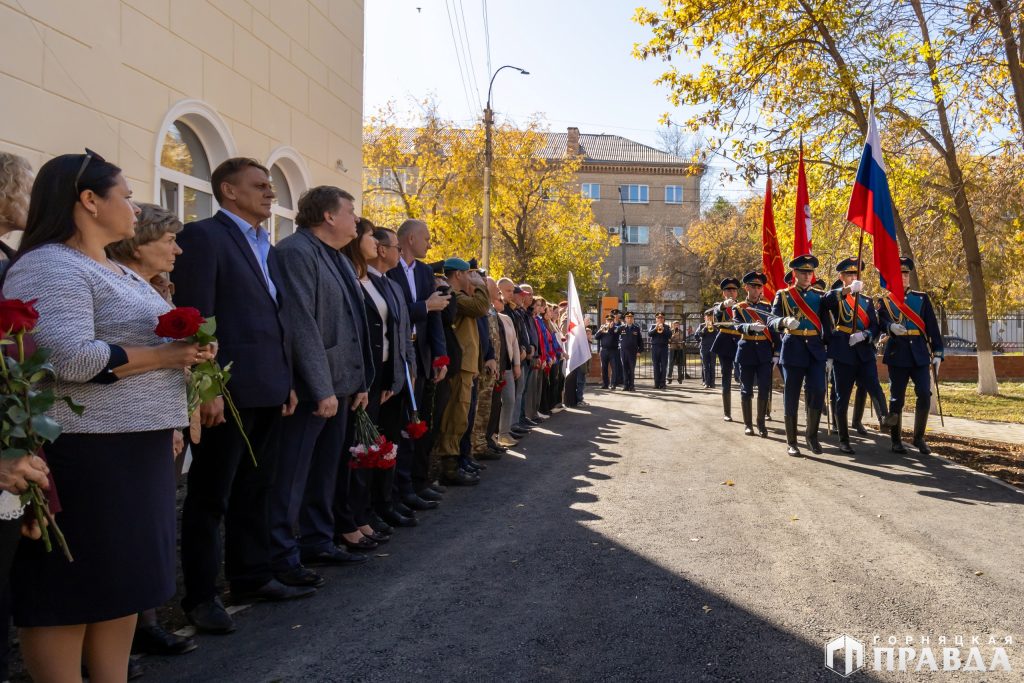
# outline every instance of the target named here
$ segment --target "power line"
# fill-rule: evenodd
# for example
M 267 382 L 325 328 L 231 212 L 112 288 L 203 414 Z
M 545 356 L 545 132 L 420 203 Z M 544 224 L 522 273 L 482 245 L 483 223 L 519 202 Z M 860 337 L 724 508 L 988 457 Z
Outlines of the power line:
M 455 51 L 466 105 L 471 117 L 476 110 L 471 104 L 471 99 L 462 62 L 462 57 L 459 48 L 459 44 L 456 35 L 451 11 L 448 4 L 449 0 L 445 0 L 445 7 L 448 18 L 451 35 Z
M 462 34 L 465 38 L 464 49 L 468 59 L 469 68 L 471 75 L 471 82 L 477 96 L 477 102 L 482 104 L 482 99 L 479 91 L 477 74 L 472 56 L 472 52 L 471 45 L 468 34 L 468 27 L 466 24 L 465 15 L 462 0 L 458 0 L 459 3 L 456 12 L 456 22 L 458 27 L 461 17 L 461 22 Z M 454 0 L 453 1 L 453 9 L 454 7 Z
M 488 78 L 492 72 L 491 53 L 489 31 L 489 24 L 487 0 L 482 0 L 483 21 L 485 37 L 487 74 Z

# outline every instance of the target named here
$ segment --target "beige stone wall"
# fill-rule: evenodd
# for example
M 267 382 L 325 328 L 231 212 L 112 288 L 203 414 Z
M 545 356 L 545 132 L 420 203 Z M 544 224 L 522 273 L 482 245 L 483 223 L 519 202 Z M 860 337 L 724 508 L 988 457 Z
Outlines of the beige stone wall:
M 361 171 L 363 46 L 363 0 L 0 0 L 0 103 L 0 148 L 26 156 L 35 167 L 58 153 L 79 153 L 87 145 L 124 169 L 139 198 L 151 201 L 155 196 L 157 151 L 168 113 L 181 101 L 195 100 L 226 128 L 236 153 L 266 161 L 283 150 L 299 159 L 311 184 L 336 184 L 359 196 Z

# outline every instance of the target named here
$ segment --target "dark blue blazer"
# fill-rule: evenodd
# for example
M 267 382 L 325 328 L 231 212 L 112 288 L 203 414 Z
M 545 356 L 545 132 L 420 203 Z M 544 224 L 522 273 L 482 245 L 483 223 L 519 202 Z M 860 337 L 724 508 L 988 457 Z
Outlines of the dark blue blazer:
M 828 357 L 837 362 L 849 365 L 858 365 L 866 363 L 875 363 L 875 351 L 874 342 L 878 339 L 879 333 L 878 319 L 871 298 L 859 293 L 855 302 L 859 309 L 867 312 L 868 324 L 866 330 L 859 316 L 846 301 L 839 288 L 829 292 L 825 298 L 825 307 L 831 317 L 832 331 L 828 347 Z M 855 332 L 864 331 L 868 333 L 868 338 L 852 347 L 848 344 L 851 333 L 850 329 Z
M 432 362 L 434 358 L 447 355 L 445 337 L 439 312 L 427 312 L 426 301 L 436 289 L 433 273 L 430 267 L 421 261 L 415 261 L 414 276 L 417 292 L 417 299 L 413 300 L 411 291 L 401 263 L 385 274 L 401 286 L 405 296 L 416 338 L 415 345 L 417 353 L 417 375 L 426 378 L 432 371 Z
M 888 365 L 899 367 L 917 367 L 926 366 L 932 361 L 928 348 L 929 343 L 935 356 L 943 357 L 943 343 L 940 329 L 927 293 L 911 290 L 906 292 L 905 303 L 920 316 L 925 325 L 926 329 L 915 335 L 897 336 L 890 333 L 883 355 L 883 362 Z M 895 305 L 887 297 L 882 301 L 880 328 L 888 333 L 891 324 L 896 323 L 904 325 L 909 331 L 918 330 L 917 326 L 899 312 Z
M 771 332 L 772 337 L 768 339 L 765 333 L 756 334 L 747 326 L 755 322 L 753 316 L 738 305 L 734 307 L 734 319 L 739 323 L 737 327 L 744 336 L 760 336 L 766 338 L 759 340 L 739 338 L 735 359 L 736 362 L 742 365 L 754 365 L 771 363 L 774 350 L 773 340 L 779 337 L 778 332 Z M 771 311 L 771 306 L 762 301 L 751 305 L 760 314 L 761 322 L 767 326 L 768 317 Z
M 618 350 L 619 346 L 619 335 L 620 325 L 613 323 L 608 330 L 603 332 L 599 329 L 594 335 L 594 339 L 599 342 L 599 348 L 603 350 Z
M 782 325 L 783 319 L 788 316 L 797 317 L 801 324 L 797 331 L 810 331 L 815 329 L 811 321 L 797 314 L 800 310 L 787 289 L 777 292 L 769 319 L 769 326 L 783 335 L 779 352 L 780 364 L 784 366 L 805 368 L 811 367 L 812 363 L 823 363 L 826 359 L 826 351 L 825 344 L 831 339 L 831 321 L 824 306 L 825 294 L 813 288 L 809 288 L 801 293 L 811 310 L 819 317 L 822 328 L 821 333 L 808 336 L 803 336 L 785 333 L 785 329 Z
M 623 324 L 618 328 L 619 346 L 620 351 L 624 351 L 632 353 L 640 352 L 644 350 L 644 341 L 640 326 L 635 323 L 630 325 Z
M 238 408 L 271 407 L 286 403 L 292 386 L 291 343 L 279 304 L 271 295 L 262 272 L 249 243 L 236 224 L 225 213 L 219 212 L 213 217 L 187 224 L 176 239 L 183 253 L 178 256 L 171 277 L 175 286 L 174 305 L 197 308 L 204 317 L 216 317 L 216 336 L 219 343 L 218 361 L 224 366 L 231 362 L 231 378 L 228 387 Z M 271 279 L 278 281 L 276 259 L 273 246 L 267 261 Z
M 736 354 L 737 345 L 740 338 L 735 330 L 729 330 L 719 329 L 717 334 L 712 343 L 711 351 L 717 355 L 724 358 L 734 359 Z M 713 318 L 715 322 L 733 322 L 732 309 L 723 305 L 723 302 L 718 302 L 713 308 Z

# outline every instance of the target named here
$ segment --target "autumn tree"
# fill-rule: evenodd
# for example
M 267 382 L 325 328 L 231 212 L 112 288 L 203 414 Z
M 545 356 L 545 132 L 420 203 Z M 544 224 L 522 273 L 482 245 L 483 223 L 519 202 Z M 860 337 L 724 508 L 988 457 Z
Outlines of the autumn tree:
M 760 218 L 763 211 L 763 200 L 759 198 L 748 198 L 735 205 L 719 196 L 700 219 L 691 224 L 685 241 L 679 246 L 680 250 L 695 257 L 689 261 L 695 264 L 701 286 L 701 301 L 707 304 L 721 299 L 719 283 L 726 277 L 740 277 L 751 270 L 761 268 Z

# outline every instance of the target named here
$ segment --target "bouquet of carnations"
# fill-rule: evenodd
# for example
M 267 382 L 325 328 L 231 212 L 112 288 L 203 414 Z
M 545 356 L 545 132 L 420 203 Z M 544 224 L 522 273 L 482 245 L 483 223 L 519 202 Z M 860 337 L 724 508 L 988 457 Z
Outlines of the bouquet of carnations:
M 27 302 L 15 299 L 0 301 L 0 346 L 15 346 L 13 351 L 5 351 L 0 369 L 0 457 L 7 458 L 18 458 L 39 452 L 44 444 L 54 442 L 62 432 L 62 426 L 46 414 L 57 400 L 63 400 L 75 414 L 81 415 L 84 409 L 67 397 L 56 397 L 51 388 L 40 388 L 40 384 L 56 379 L 55 369 L 48 361 L 51 351 L 40 347 L 26 358 L 25 337 L 36 325 L 40 314 L 34 309 L 35 300 Z M 30 483 L 27 491 L 20 496 L 20 505 L 30 507 L 41 534 L 47 552 L 52 551 L 51 532 L 69 561 L 73 561 L 65 539 L 49 508 L 46 497 L 36 483 Z
M 188 414 L 191 420 L 201 404 L 222 396 L 242 436 L 254 465 L 257 464 L 253 450 L 241 421 L 239 413 L 226 385 L 231 377 L 231 362 L 224 367 L 214 358 L 192 366 L 188 373 L 187 396 Z M 217 343 L 215 317 L 205 319 L 197 309 L 190 307 L 178 307 L 160 316 L 155 332 L 158 336 L 205 346 Z M 199 429 L 193 429 L 191 433 L 192 442 L 199 443 Z
M 413 412 L 412 417 L 401 433 L 403 437 L 413 440 L 417 440 L 423 437 L 428 432 L 428 425 L 419 418 L 418 413 Z
M 432 364 L 432 368 L 437 369 L 449 366 L 450 362 L 449 356 L 443 355 L 444 356 L 439 356 L 433 359 Z
M 388 469 L 396 466 L 397 446 L 389 441 L 380 433 L 369 416 L 364 409 L 360 407 L 355 411 L 354 420 L 355 443 L 349 450 L 352 456 L 348 466 L 352 469 Z

